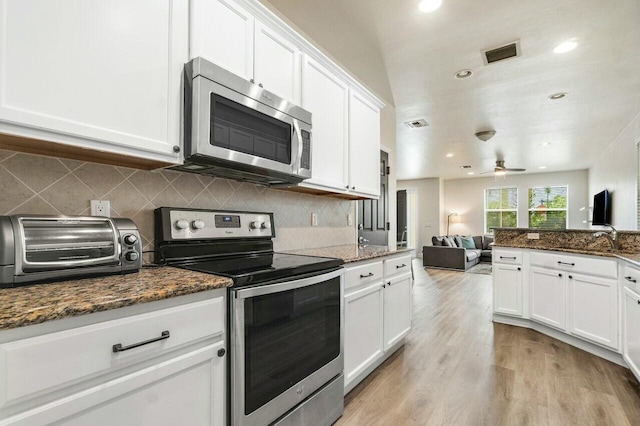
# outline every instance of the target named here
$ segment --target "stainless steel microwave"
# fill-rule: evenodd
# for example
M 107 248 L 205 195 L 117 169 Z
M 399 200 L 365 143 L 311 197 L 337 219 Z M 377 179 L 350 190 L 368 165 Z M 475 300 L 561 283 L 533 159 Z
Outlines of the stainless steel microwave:
M 183 132 L 184 164 L 172 168 L 179 170 L 228 178 L 273 186 L 294 185 L 311 176 L 311 113 L 265 90 L 261 86 L 245 80 L 226 70 L 201 58 L 196 58 L 185 65 L 184 77 Z

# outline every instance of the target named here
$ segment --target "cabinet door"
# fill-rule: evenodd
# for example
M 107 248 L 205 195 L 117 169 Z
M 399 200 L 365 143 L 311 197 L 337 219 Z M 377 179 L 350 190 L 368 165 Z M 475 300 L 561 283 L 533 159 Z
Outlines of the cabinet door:
M 406 275 L 403 277 L 396 278 L 387 282 L 384 291 L 384 350 L 386 351 L 406 336 L 411 329 L 412 302 L 412 284 L 411 275 Z
M 523 289 L 522 268 L 518 266 L 493 263 L 493 310 L 496 313 L 522 317 L 522 313 L 523 302 Z
M 349 183 L 351 192 L 368 196 L 378 197 L 380 193 L 380 112 L 378 108 L 369 102 L 366 98 L 355 91 L 350 90 L 349 113 Z
M 70 396 L 46 404 L 5 420 L 3 424 L 16 425 L 42 426 L 52 424 L 70 426 L 111 426 L 115 424 L 121 426 L 167 426 L 180 425 L 223 426 L 225 422 L 225 404 L 226 382 L 224 358 L 217 355 L 217 351 L 224 347 L 224 342 L 220 342 L 159 363 Z
M 624 359 L 635 376 L 640 380 L 640 295 L 625 287 L 623 298 L 623 325 L 622 341 L 623 355 Z
M 348 105 L 348 86 L 328 70 L 310 58 L 305 56 L 303 65 L 302 84 L 302 107 L 312 113 L 313 126 L 312 145 L 312 178 L 304 182 L 334 189 L 345 190 L 347 186 L 347 143 L 348 129 L 347 125 Z
M 255 27 L 254 79 L 257 84 L 262 84 L 265 89 L 297 105 L 300 103 L 300 97 L 301 53 L 295 45 L 261 23 L 256 20 Z
M 616 280 L 605 279 L 576 274 L 568 274 L 568 282 L 569 332 L 576 335 L 618 350 L 618 284 Z
M 254 18 L 250 13 L 231 0 L 191 0 L 190 27 L 190 58 L 202 57 L 248 80 L 252 80 L 254 73 Z
M 378 359 L 383 353 L 383 284 L 379 282 L 345 296 L 345 335 L 344 339 L 345 363 L 345 388 Z
M 530 317 L 534 320 L 560 329 L 566 332 L 566 282 L 564 273 L 552 270 L 532 267 L 531 269 L 529 285 L 530 289 Z
M 0 0 L 0 57 L 4 58 L 0 71 L 0 130 L 15 134 L 117 153 L 176 162 L 179 156 L 173 152 L 174 145 L 179 145 L 181 72 L 188 57 L 188 0 L 148 0 L 132 1 L 69 0 L 62 2 L 43 0 Z

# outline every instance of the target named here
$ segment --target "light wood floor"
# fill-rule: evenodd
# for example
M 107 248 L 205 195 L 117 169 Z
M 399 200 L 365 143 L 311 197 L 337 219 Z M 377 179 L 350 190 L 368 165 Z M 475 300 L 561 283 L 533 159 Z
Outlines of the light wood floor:
M 336 425 L 563 425 L 640 425 L 640 392 L 638 383 L 628 370 L 534 331 L 491 322 L 491 276 L 466 273 L 423 269 L 418 261 L 414 261 L 415 279 L 413 317 L 413 329 L 404 346 L 345 397 L 345 413 Z

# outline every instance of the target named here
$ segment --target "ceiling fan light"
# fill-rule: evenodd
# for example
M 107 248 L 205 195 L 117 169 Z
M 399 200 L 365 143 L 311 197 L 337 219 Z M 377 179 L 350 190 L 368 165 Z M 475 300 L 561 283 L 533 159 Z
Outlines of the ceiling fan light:
M 485 130 L 487 131 L 482 131 L 475 133 L 475 136 L 480 140 L 485 142 L 489 140 L 496 134 L 496 130 Z

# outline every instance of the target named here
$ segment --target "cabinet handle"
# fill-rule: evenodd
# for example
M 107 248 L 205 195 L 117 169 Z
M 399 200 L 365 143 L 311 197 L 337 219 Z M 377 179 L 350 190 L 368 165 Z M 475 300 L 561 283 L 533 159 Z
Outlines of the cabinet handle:
M 562 274 L 560 273 L 559 272 L 558 277 L 562 277 Z
M 371 273 L 365 274 L 367 275 L 360 274 L 360 277 L 361 279 L 366 278 L 373 276 L 374 276 L 374 274 L 370 272 Z
M 262 88 L 263 88 L 263 84 L 261 83 L 259 83 L 259 87 Z
M 514 257 L 510 257 L 500 256 L 500 259 L 507 259 L 516 260 L 516 259 L 515 255 Z
M 161 336 L 126 346 L 123 346 L 121 343 L 113 345 L 112 349 L 113 353 L 116 353 L 126 351 L 132 349 L 162 340 L 168 339 L 170 336 L 170 331 L 162 331 Z
M 391 281 L 387 282 L 387 285 L 390 286 L 391 286 Z
M 398 269 L 408 266 L 405 264 L 401 264 L 403 265 L 396 265 L 397 270 Z
M 569 279 L 573 279 L 573 276 L 571 275 L 568 276 Z
M 354 186 L 352 186 L 351 189 L 354 190 L 357 188 Z
M 638 305 L 640 305 L 640 300 L 637 301 Z
M 381 287 L 386 288 L 386 284 L 382 284 L 384 285 Z
M 635 283 L 637 282 L 637 280 L 630 276 L 628 276 L 623 278 L 626 278 L 624 279 L 630 282 Z
M 521 267 L 518 267 L 517 270 L 520 271 L 521 271 Z
M 575 266 L 575 263 L 569 263 L 560 261 L 556 262 L 560 265 Z
M 250 82 L 253 84 L 255 84 L 255 80 L 254 79 L 250 79 Z
M 349 189 L 349 185 L 346 185 L 346 189 Z

